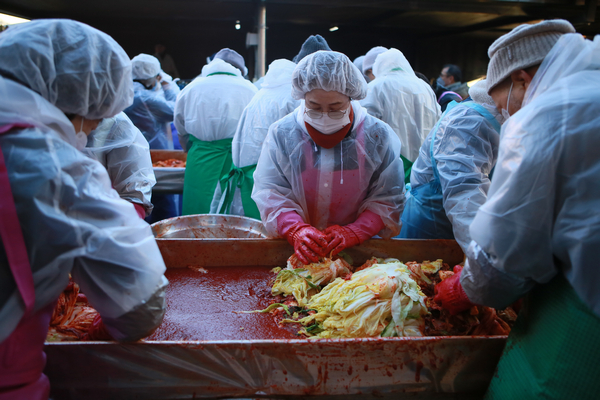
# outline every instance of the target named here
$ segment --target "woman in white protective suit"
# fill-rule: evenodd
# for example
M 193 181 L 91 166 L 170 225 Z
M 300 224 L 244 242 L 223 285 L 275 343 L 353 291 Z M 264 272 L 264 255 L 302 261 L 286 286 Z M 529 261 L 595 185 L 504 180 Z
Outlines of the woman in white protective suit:
M 243 215 L 253 218 L 260 219 L 260 214 L 251 196 L 254 182 L 253 175 L 270 125 L 291 112 L 299 105 L 299 100 L 293 99 L 290 94 L 291 90 L 292 74 L 296 66 L 294 62 L 284 59 L 280 59 L 272 62 L 269 67 L 261 88 L 244 109 L 240 118 L 232 143 L 232 168 L 227 177 L 221 180 L 221 184 L 217 185 L 211 208 L 211 213 Z
M 88 333 L 88 339 L 137 340 L 151 333 L 160 323 L 164 314 L 165 265 L 148 225 L 138 217 L 132 204 L 119 198 L 104 167 L 81 153 L 88 135 L 101 119 L 115 116 L 132 102 L 131 62 L 123 49 L 109 36 L 89 26 L 71 20 L 38 20 L 11 27 L 0 35 L 0 213 L 0 232 L 2 239 L 0 254 L 0 358 L 0 399 L 48 399 L 49 381 L 42 373 L 45 362 L 43 347 L 53 309 L 57 299 L 68 283 L 70 273 L 102 318 L 95 319 Z
M 490 176 L 497 160 L 500 128 L 504 118 L 496 108 L 493 100 L 487 93 L 487 82 L 483 79 L 469 89 L 470 98 L 460 103 L 452 102 L 423 143 L 419 156 L 413 166 L 411 177 L 411 195 L 408 199 L 402 217 L 401 238 L 430 239 L 456 239 L 465 253 L 471 241 L 469 227 L 479 208 L 486 200 L 490 182 Z
M 293 62 L 285 59 L 279 59 L 272 62 L 261 84 L 261 88 L 245 108 L 240 119 L 233 139 L 232 150 L 233 165 L 229 173 L 216 188 L 210 213 L 230 214 L 241 215 L 260 219 L 260 214 L 251 196 L 254 183 L 253 175 L 258 161 L 263 143 L 267 135 L 270 125 L 288 114 L 298 107 L 300 101 L 291 97 L 292 74 L 297 63 L 307 56 L 319 50 L 331 50 L 324 38 L 319 35 L 311 35 L 303 44 L 298 54 L 294 57 Z
M 270 236 L 285 236 L 294 247 L 296 254 L 303 263 L 315 262 L 320 257 L 337 253 L 345 248 L 359 244 L 377 234 L 387 239 L 399 232 L 399 218 L 405 202 L 402 163 L 400 159 L 401 143 L 387 124 L 369 115 L 357 101 L 365 97 L 366 83 L 361 73 L 344 54 L 330 51 L 318 51 L 300 61 L 293 74 L 292 97 L 302 100 L 300 108 L 270 126 L 254 176 L 255 185 L 252 195 L 260 211 L 263 222 Z
M 551 20 L 532 25 L 522 25 L 495 41 L 488 51 L 490 58 L 487 77 L 489 93 L 502 113 L 510 115 L 502 127 L 498 159 L 486 202 L 479 210 L 469 229 L 472 239 L 464 269 L 437 285 L 435 300 L 452 313 L 467 309 L 474 303 L 502 309 L 524 296 L 523 308 L 512 330 L 485 399 L 598 399 L 600 369 L 598 333 L 600 329 L 600 269 L 597 264 L 600 245 L 600 91 L 600 37 L 596 37 L 593 42 L 576 33 L 572 25 L 565 20 Z
M 390 125 L 399 138 L 402 144 L 402 157 L 405 173 L 405 182 L 409 183 L 411 167 L 419 155 L 419 150 L 424 140 L 441 116 L 440 107 L 430 86 L 416 76 L 406 57 L 399 50 L 392 48 L 378 55 L 373 66 L 373 73 L 376 78 L 368 84 L 368 90 L 366 98 L 361 101 L 361 105 L 366 108 L 369 113 Z
M 86 147 L 82 151 L 91 158 L 98 161 L 107 169 L 113 188 L 118 192 L 120 197 L 132 203 L 141 219 L 152 213 L 153 205 L 151 201 L 152 189 L 156 182 L 151 159 L 148 142 L 137 127 L 136 128 L 124 112 L 122 112 L 113 117 L 103 119 L 95 130 L 88 135 Z

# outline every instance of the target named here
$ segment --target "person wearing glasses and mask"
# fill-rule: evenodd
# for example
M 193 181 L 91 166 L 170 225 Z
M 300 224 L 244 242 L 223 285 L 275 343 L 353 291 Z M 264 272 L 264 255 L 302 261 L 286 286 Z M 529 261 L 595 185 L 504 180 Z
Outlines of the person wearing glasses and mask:
M 361 73 L 347 56 L 341 53 L 330 51 L 319 51 L 304 58 L 296 67 L 292 76 L 292 97 L 303 101 L 295 111 L 271 125 L 254 175 L 255 185 L 252 194 L 269 235 L 273 237 L 283 236 L 293 245 L 297 256 L 305 264 L 318 261 L 322 257 L 334 255 L 346 248 L 359 244 L 377 234 L 385 238 L 397 235 L 400 229 L 399 217 L 404 207 L 405 199 L 403 167 L 400 159 L 401 143 L 394 131 L 385 123 L 372 116 L 357 102 L 366 96 L 367 85 Z

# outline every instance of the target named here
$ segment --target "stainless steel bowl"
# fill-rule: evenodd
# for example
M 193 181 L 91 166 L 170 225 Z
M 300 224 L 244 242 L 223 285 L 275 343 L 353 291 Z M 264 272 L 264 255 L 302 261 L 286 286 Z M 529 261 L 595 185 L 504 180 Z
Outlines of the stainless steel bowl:
M 267 238 L 267 233 L 262 222 L 251 218 L 233 215 L 205 214 L 200 214 L 196 215 L 190 215 L 172 218 L 160 221 L 151 225 L 153 233 L 156 238 L 197 238 L 201 239 L 206 238 Z

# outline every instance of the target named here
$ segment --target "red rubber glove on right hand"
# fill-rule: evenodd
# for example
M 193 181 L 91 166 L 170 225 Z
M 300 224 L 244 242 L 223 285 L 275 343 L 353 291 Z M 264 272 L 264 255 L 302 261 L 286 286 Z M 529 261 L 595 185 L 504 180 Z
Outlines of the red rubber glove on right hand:
M 335 255 L 347 248 L 355 246 L 361 243 L 358 237 L 350 228 L 344 226 L 334 225 L 325 229 L 324 233 L 330 236 L 330 241 L 325 251 L 327 255 L 331 254 L 331 256 Z
M 108 331 L 103 323 L 100 315 L 98 313 L 95 317 L 86 335 L 81 339 L 86 341 L 105 340 L 114 340 Z
M 296 255 L 301 262 L 306 265 L 312 262 L 318 262 L 320 257 L 324 257 L 326 253 L 325 252 L 328 242 L 328 237 L 322 232 L 308 224 L 297 222 L 290 227 L 285 234 L 285 236 L 288 241 L 294 248 Z
M 460 283 L 460 279 L 463 267 L 457 265 L 454 268 L 454 275 L 444 280 L 435 286 L 435 294 L 434 301 L 439 304 L 445 309 L 449 311 L 452 316 L 470 308 L 475 305 L 469 300 Z

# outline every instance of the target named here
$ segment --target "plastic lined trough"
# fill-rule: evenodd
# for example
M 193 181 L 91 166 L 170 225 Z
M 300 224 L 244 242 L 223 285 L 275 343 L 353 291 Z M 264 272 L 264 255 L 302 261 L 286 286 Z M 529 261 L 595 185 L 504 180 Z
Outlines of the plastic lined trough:
M 136 399 L 172 399 L 253 397 L 290 398 L 317 397 L 362 398 L 382 398 L 473 399 L 481 397 L 489 384 L 507 337 L 454 337 L 384 338 L 309 340 L 296 337 L 292 327 L 278 328 L 269 314 L 236 314 L 231 311 L 259 306 L 269 291 L 265 286 L 271 267 L 283 265 L 293 250 L 284 240 L 251 239 L 157 239 L 173 282 L 167 294 L 168 308 L 164 324 L 147 341 L 130 344 L 103 342 L 53 343 L 46 346 L 48 358 L 46 373 L 51 379 L 52 395 L 58 399 Z M 462 261 L 463 255 L 456 242 L 444 240 L 371 240 L 348 251 L 357 266 L 372 256 L 397 258 L 403 261 L 420 261 L 441 258 L 451 265 Z

